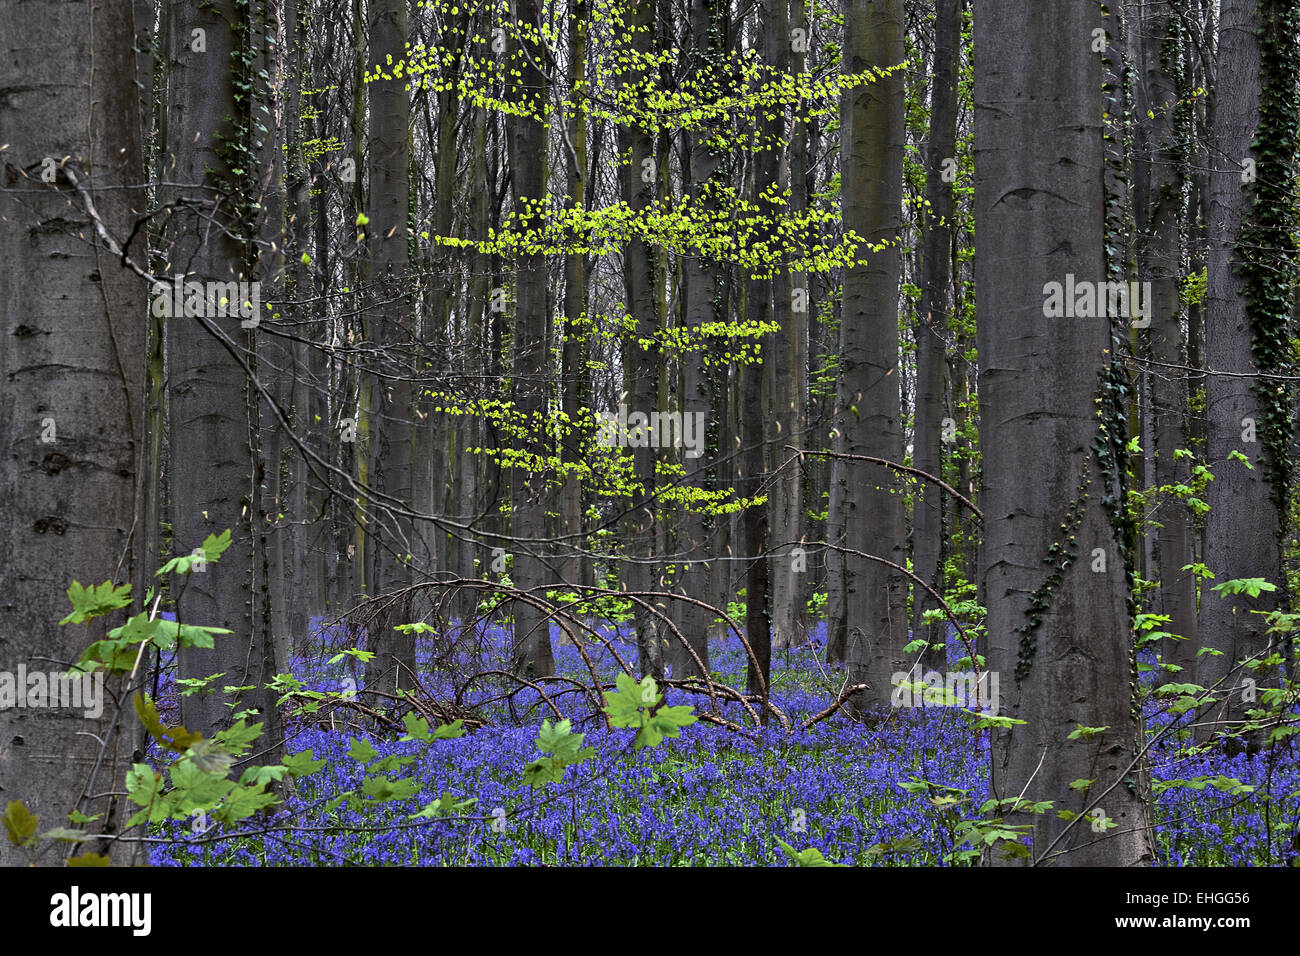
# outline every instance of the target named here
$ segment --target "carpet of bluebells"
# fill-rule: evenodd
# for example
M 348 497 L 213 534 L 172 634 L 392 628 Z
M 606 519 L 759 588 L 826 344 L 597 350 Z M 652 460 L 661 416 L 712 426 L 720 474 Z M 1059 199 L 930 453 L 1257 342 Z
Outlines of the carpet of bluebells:
M 905 709 L 863 723 L 840 713 L 803 730 L 800 723 L 828 706 L 844 677 L 824 664 L 824 626 L 806 646 L 773 654 L 773 701 L 788 718 L 760 730 L 738 703 L 723 704 L 719 713 L 747 729 L 743 734 L 700 721 L 655 748 L 633 750 L 631 730 L 609 729 L 577 691 L 559 703 L 598 756 L 567 770 L 564 782 L 536 790 L 522 783 L 522 768 L 539 755 L 534 743 L 541 720 L 555 717 L 530 689 L 501 700 L 518 686 L 492 677 L 465 685 L 463 675 L 505 666 L 505 633 L 493 627 L 444 647 L 428 634 L 418 644 L 424 688 L 434 699 L 453 700 L 491 722 L 456 739 L 419 743 L 366 733 L 342 710 L 323 721 L 289 722 L 287 752 L 311 750 L 326 766 L 304 779 L 270 818 L 241 821 L 237 836 L 213 829 L 197 836 L 179 822 L 156 829 L 152 863 L 162 865 L 787 865 L 778 839 L 800 850 L 815 846 L 831 861 L 863 865 L 941 865 L 958 847 L 954 830 L 961 819 L 974 819 L 989 794 L 987 733 L 974 732 L 969 719 L 951 708 Z M 1160 865 L 1300 865 L 1300 760 L 1291 746 L 1252 756 L 1186 755 L 1168 735 L 1150 752 L 1153 782 L 1223 775 L 1257 788 L 1246 794 L 1175 786 L 1159 793 L 1156 806 Z M 347 753 L 352 737 L 368 738 L 378 754 L 421 754 L 402 774 L 424 783 L 417 797 L 353 809 L 349 802 L 323 813 L 334 795 L 360 786 L 365 769 Z M 363 675 L 352 657 L 328 664 L 335 651 L 353 645 L 343 636 L 321 627 L 314 653 L 294 657 L 292 671 L 313 690 L 338 691 Z M 746 656 L 738 641 L 711 643 L 711 668 L 716 679 L 743 688 Z M 456 818 L 410 821 L 410 816 L 445 792 L 476 803 Z M 553 633 L 557 672 L 583 678 L 587 671 L 576 649 Z M 927 793 L 903 787 L 918 780 L 965 792 L 966 801 L 938 808 Z M 604 678 L 611 681 L 617 665 L 609 651 L 593 643 L 588 652 Z M 669 690 L 667 702 L 712 709 L 707 697 Z M 175 714 L 174 684 L 164 680 L 158 700 L 165 716 Z M 604 632 L 626 662 L 637 658 L 624 634 Z M 1148 732 L 1157 732 L 1169 718 L 1152 713 Z

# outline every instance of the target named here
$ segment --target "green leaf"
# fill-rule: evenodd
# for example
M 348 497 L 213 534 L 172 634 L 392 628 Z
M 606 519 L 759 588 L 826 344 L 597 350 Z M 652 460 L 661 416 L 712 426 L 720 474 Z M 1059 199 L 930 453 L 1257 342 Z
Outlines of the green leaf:
M 449 791 L 444 791 L 438 799 L 428 804 L 418 812 L 409 816 L 408 820 L 427 819 L 435 819 L 468 809 L 478 802 L 476 797 L 457 801 Z
M 241 787 L 234 790 L 222 805 L 211 812 L 212 820 L 225 823 L 233 823 L 251 816 L 255 813 L 278 802 L 274 794 L 265 792 L 256 787 Z
M 290 774 L 296 778 L 308 776 L 317 772 L 326 764 L 326 759 L 315 759 L 313 750 L 306 750 L 301 752 L 284 756 L 283 762 Z
M 347 752 L 350 757 L 364 764 L 374 759 L 378 754 L 368 740 L 356 738 L 350 738 L 351 746 Z
M 1081 724 L 1077 724 L 1076 729 L 1069 734 L 1067 739 L 1071 740 L 1075 740 L 1083 738 L 1089 738 L 1108 730 L 1109 726 L 1093 727 L 1088 727 Z
M 534 787 L 541 787 L 548 783 L 560 783 L 567 767 L 575 765 L 595 755 L 594 749 L 583 746 L 585 734 L 571 734 L 571 723 L 567 718 L 553 725 L 547 720 L 543 721 L 536 740 L 537 750 L 553 755 L 538 758 L 526 766 L 523 773 L 524 783 Z
M 223 798 L 235 788 L 235 783 L 226 778 L 224 771 L 209 772 L 202 769 L 189 760 L 182 760 L 173 767 L 171 773 L 171 781 L 178 794 L 175 810 L 186 815 L 198 809 L 206 810 L 216 806 Z
M 692 708 L 689 704 L 671 707 L 664 707 L 648 718 L 637 739 L 638 747 L 657 746 L 662 739 L 679 737 L 681 728 L 697 722 L 698 718 L 692 714 Z
M 455 739 L 465 735 L 465 731 L 462 720 L 458 719 L 451 723 L 440 725 L 433 731 L 432 738 L 436 740 L 451 739 Z
M 261 734 L 263 726 L 261 722 L 249 725 L 241 719 L 228 729 L 218 732 L 214 738 L 222 747 L 231 753 L 238 755 L 244 754 Z
M 161 722 L 154 701 L 137 691 L 132 698 L 133 708 L 141 722 L 151 736 L 165 747 L 178 753 L 184 753 L 202 739 L 202 733 L 191 732 L 182 726 L 167 728 Z
M 39 815 L 31 813 L 21 801 L 9 801 L 3 815 L 0 819 L 12 844 L 19 846 L 25 846 L 31 843 L 37 831 L 39 822 Z
M 430 735 L 428 720 L 409 711 L 402 719 L 406 730 L 406 735 L 400 738 L 401 741 L 429 740 Z
M 57 840 L 76 843 L 92 840 L 95 836 L 84 831 L 65 827 L 56 827 L 41 833 L 37 836 L 37 840 Z
M 808 848 L 802 851 L 797 851 L 791 846 L 778 838 L 775 841 L 780 845 L 784 853 L 793 860 L 798 867 L 838 867 L 846 865 L 833 862 L 824 858 L 820 850 L 816 848 Z
M 162 777 L 149 765 L 142 763 L 136 763 L 126 775 L 125 782 L 128 794 L 133 802 L 142 807 L 147 807 L 157 801 L 161 794 L 163 787 Z
M 204 772 L 226 774 L 235 761 L 235 756 L 219 745 L 215 740 L 198 740 L 186 752 L 186 756 L 192 764 Z
M 264 766 L 252 766 L 245 769 L 240 778 L 239 785 L 244 786 L 265 787 L 270 782 L 282 780 L 288 771 L 287 767 L 283 765 L 268 765 Z
M 90 852 L 86 852 L 70 858 L 67 862 L 67 867 L 110 867 L 110 861 L 108 856 Z
M 1211 587 L 1213 591 L 1217 592 L 1223 597 L 1233 594 L 1245 593 L 1252 598 L 1258 597 L 1261 592 L 1266 591 L 1272 592 L 1277 590 L 1276 586 L 1261 578 L 1244 578 L 1228 580 Z
M 605 692 L 606 705 L 604 709 L 609 716 L 614 727 L 629 727 L 640 726 L 641 720 L 639 713 L 642 705 L 640 685 L 628 674 L 621 672 L 616 675 L 616 690 Z
M 129 584 L 116 587 L 109 580 L 100 585 L 87 588 L 74 580 L 66 592 L 74 611 L 59 622 L 62 626 L 71 623 L 83 623 L 87 620 L 105 615 L 115 610 L 128 606 L 131 602 L 130 594 L 131 588 Z
M 376 777 L 370 777 L 363 781 L 362 792 L 376 801 L 381 802 L 403 799 L 408 799 L 418 793 L 422 785 L 419 780 L 408 778 L 394 780 L 387 776 L 383 775 Z
M 202 561 L 215 564 L 231 543 L 231 529 L 227 529 L 219 535 L 210 534 L 196 551 L 202 551 Z M 155 577 L 174 572 L 183 574 L 190 573 L 192 566 L 198 562 L 200 555 L 193 553 L 172 558 L 168 561 L 155 573 Z

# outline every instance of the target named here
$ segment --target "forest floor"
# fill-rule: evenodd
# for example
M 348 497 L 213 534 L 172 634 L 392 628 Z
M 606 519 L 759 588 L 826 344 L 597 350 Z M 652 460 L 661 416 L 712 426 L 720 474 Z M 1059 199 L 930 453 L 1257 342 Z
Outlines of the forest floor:
M 415 743 L 346 723 L 352 711 L 335 711 L 331 719 L 289 720 L 287 752 L 311 751 L 326 763 L 270 814 L 226 829 L 164 824 L 151 835 L 175 837 L 150 853 L 154 865 L 777 865 L 790 863 L 781 841 L 797 850 L 816 848 L 830 861 L 854 865 L 958 865 L 976 862 L 978 851 L 962 841 L 962 822 L 977 819 L 989 793 L 989 733 L 973 729 L 972 715 L 953 708 L 898 709 L 859 721 L 842 712 L 804 728 L 802 723 L 827 708 L 843 678 L 823 663 L 823 635 L 815 632 L 808 646 L 773 653 L 773 700 L 787 719 L 759 729 L 739 703 L 723 704 L 721 714 L 746 729 L 743 733 L 700 721 L 655 748 L 633 750 L 631 730 L 609 729 L 583 692 L 573 692 L 561 708 L 596 756 L 566 770 L 563 781 L 538 790 L 523 783 L 522 769 L 540 755 L 535 742 L 542 719 L 555 717 L 530 690 L 514 695 L 511 707 L 494 700 L 511 690 L 504 679 L 479 680 L 469 688 L 447 676 L 423 681 L 434 699 L 448 700 L 460 689 L 462 702 L 490 722 L 455 739 Z M 1272 866 L 1300 864 L 1300 760 L 1290 743 L 1252 756 L 1197 751 L 1168 728 L 1153 699 L 1147 708 L 1159 865 Z M 419 789 L 409 799 L 367 800 L 361 792 L 366 765 L 350 753 L 358 739 L 374 746 L 369 771 L 392 754 L 416 757 L 393 777 L 410 778 Z M 462 674 L 504 665 L 504 632 L 491 627 L 469 655 L 420 635 L 420 662 L 453 661 Z M 293 672 L 313 690 L 340 690 L 353 661 L 324 650 L 294 659 Z M 734 640 L 710 645 L 714 678 L 743 689 L 744 649 Z M 591 682 L 575 647 L 556 642 L 556 672 Z M 421 819 L 413 816 L 445 792 L 468 804 L 451 818 Z M 608 650 L 592 647 L 590 653 L 604 679 L 612 679 L 615 664 Z M 708 698 L 669 690 L 667 702 L 709 710 Z M 611 632 L 613 647 L 634 664 L 635 648 Z M 164 714 L 176 705 L 166 690 L 159 698 Z M 327 634 L 335 652 L 350 645 Z

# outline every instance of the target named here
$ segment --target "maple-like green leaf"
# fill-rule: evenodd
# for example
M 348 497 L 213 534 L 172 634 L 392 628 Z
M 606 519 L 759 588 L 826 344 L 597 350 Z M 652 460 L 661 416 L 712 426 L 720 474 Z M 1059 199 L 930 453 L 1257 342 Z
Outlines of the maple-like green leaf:
M 248 726 L 243 718 L 227 729 L 218 732 L 214 738 L 223 748 L 236 755 L 241 755 L 247 751 L 261 734 L 264 724 L 260 722 Z
M 171 781 L 178 794 L 175 811 L 186 816 L 196 810 L 209 809 L 217 805 L 237 785 L 226 777 L 224 771 L 209 772 L 202 769 L 191 761 L 182 760 L 171 769 Z
M 298 753 L 285 755 L 282 761 L 290 773 L 296 778 L 308 776 L 317 772 L 327 763 L 325 759 L 316 760 L 314 756 L 314 751 L 309 749 Z
M 443 724 L 434 729 L 432 736 L 434 740 L 455 739 L 464 736 L 466 732 L 463 726 L 463 721 L 458 719 L 448 724 Z
M 381 802 L 403 799 L 408 799 L 418 793 L 421 787 L 420 781 L 415 779 L 407 778 L 395 780 L 385 775 L 370 777 L 363 781 L 362 792 L 376 801 Z
M 131 588 L 129 584 L 116 587 L 109 580 L 100 585 L 87 588 L 74 580 L 66 592 L 74 610 L 58 623 L 62 625 L 73 623 L 83 623 L 87 620 L 104 615 L 129 605 Z
M 9 801 L 3 814 L 0 819 L 11 842 L 18 846 L 25 846 L 31 843 L 37 831 L 39 822 L 39 815 L 31 813 L 22 801 Z
M 357 738 L 350 738 L 351 747 L 347 752 L 350 757 L 364 764 L 374 759 L 378 754 L 368 740 Z
M 239 787 L 234 790 L 221 805 L 210 813 L 211 818 L 216 821 L 226 823 L 233 823 L 251 816 L 255 813 L 278 802 L 277 797 L 271 793 L 264 792 L 258 787 Z
M 400 738 L 401 741 L 409 741 L 426 740 L 430 738 L 430 734 L 428 721 L 412 712 L 408 712 L 403 718 L 403 723 L 407 734 Z
M 819 849 L 810 847 L 802 851 L 797 851 L 791 846 L 778 838 L 777 842 L 788 857 L 793 860 L 798 867 L 841 867 L 846 865 L 826 860 Z

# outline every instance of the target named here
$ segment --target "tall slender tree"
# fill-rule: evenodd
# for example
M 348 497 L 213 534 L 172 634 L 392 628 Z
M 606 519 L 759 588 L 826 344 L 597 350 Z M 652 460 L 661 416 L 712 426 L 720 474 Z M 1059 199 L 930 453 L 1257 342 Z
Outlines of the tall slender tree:
M 130 266 L 120 252 L 144 207 L 143 171 L 132 53 L 132 6 L 127 0 L 98 0 L 87 7 L 50 2 L 0 3 L 0 18 L 13 38 L 59 37 L 60 57 L 38 42 L 12 42 L 0 62 L 0 122 L 6 147 L 0 158 L 0 259 L 13 281 L 0 282 L 0 317 L 5 344 L 0 349 L 0 447 L 6 517 L 2 523 L 5 559 L 0 565 L 0 672 L 61 673 L 115 621 L 101 618 L 84 627 L 57 623 L 69 612 L 64 590 L 73 579 L 86 585 L 131 584 L 133 515 L 144 447 L 145 285 L 133 270 L 145 264 L 137 246 L 129 249 Z M 113 700 L 106 691 L 87 707 L 6 705 L 0 712 L 0 801 L 19 800 L 53 827 L 72 810 L 102 814 L 104 790 L 113 790 L 123 743 L 113 735 Z M 0 866 L 21 865 L 26 858 L 10 840 L 0 841 Z M 101 740 L 107 745 L 107 760 L 91 784 Z M 27 696 L 31 684 L 22 680 L 17 691 Z
M 900 462 L 903 454 L 900 414 L 898 303 L 901 266 L 902 164 L 905 136 L 903 11 L 901 0 L 844 0 L 843 73 L 856 74 L 872 68 L 891 72 L 845 94 L 841 102 L 841 203 L 843 226 L 875 249 L 858 248 L 859 262 L 844 270 L 839 348 L 841 369 L 834 423 L 836 452 Z M 837 457 L 833 462 L 830 495 L 831 546 L 845 549 L 832 570 L 828 656 L 848 663 L 851 682 L 869 685 L 861 701 L 888 703 L 891 675 L 901 669 L 906 635 L 906 579 L 901 572 L 865 556 L 884 559 L 899 567 L 906 566 L 903 500 L 895 472 L 879 464 Z
M 937 0 L 929 143 L 926 152 L 926 199 L 921 291 L 917 331 L 917 369 L 913 463 L 918 470 L 938 477 L 942 466 L 942 449 L 956 431 L 943 428 L 947 344 L 951 294 L 954 202 L 953 195 L 956 168 L 957 74 L 963 0 Z M 941 592 L 944 555 L 944 503 L 941 488 L 923 480 L 916 490 L 913 520 L 913 568 L 919 580 Z M 913 588 L 914 636 L 926 638 L 930 645 L 926 658 L 937 666 L 945 663 L 942 650 L 944 626 L 922 624 L 924 614 L 938 604 L 924 587 Z
M 547 454 L 547 381 L 550 354 L 547 335 L 550 299 L 546 258 L 535 235 L 526 238 L 517 259 L 517 292 L 513 338 L 512 390 L 514 407 L 525 435 L 519 446 L 532 463 L 512 468 L 511 521 L 515 541 L 513 582 L 516 588 L 529 593 L 535 602 L 545 600 L 544 586 L 549 582 L 543 542 L 547 532 L 548 478 L 544 465 Z M 546 189 L 546 146 L 547 78 L 542 69 L 541 9 L 536 0 L 516 0 L 512 47 L 517 75 L 514 97 L 525 113 L 508 117 L 509 162 L 517 227 L 526 234 L 542 229 Z M 549 675 L 554 669 L 547 615 L 533 602 L 514 602 L 515 666 L 527 675 Z
M 660 355 L 656 342 L 658 319 L 655 296 L 658 280 L 655 254 L 646 238 L 634 232 L 625 245 L 623 256 L 625 306 L 635 325 L 635 331 L 625 335 L 621 355 L 628 409 L 648 416 L 659 408 Z M 633 435 L 627 439 L 633 453 L 632 490 L 628 503 L 626 556 L 622 577 L 629 591 L 650 593 L 656 581 L 653 564 L 655 535 L 657 450 L 650 435 Z M 622 198 L 633 213 L 644 212 L 654 201 L 659 180 L 667 171 L 660 169 L 648 118 L 633 114 L 630 122 L 620 123 L 618 133 Z M 620 7 L 628 61 L 624 75 L 633 108 L 645 109 L 645 87 L 652 78 L 648 61 L 655 47 L 657 2 L 625 0 Z M 663 650 L 657 618 L 643 605 L 644 597 L 633 608 L 641 671 L 657 678 L 663 678 Z
M 1040 801 L 1053 801 L 1053 813 L 1007 813 L 1007 820 L 1032 827 L 1032 860 L 1047 865 L 1144 865 L 1154 855 L 1141 790 L 1129 589 L 1113 501 L 1122 501 L 1124 402 L 1108 359 L 1124 329 L 1113 329 L 1107 317 L 1045 318 L 1048 283 L 1104 279 L 1101 68 L 1093 30 L 1105 30 L 1097 7 L 1063 0 L 1042 0 L 1030 6 L 1008 0 L 985 0 L 975 18 L 975 182 L 981 426 L 985 536 L 982 564 L 987 605 L 988 669 L 1000 679 L 1001 714 L 1026 723 L 994 730 L 992 760 L 994 798 Z M 1089 824 L 1103 816 L 1118 826 L 1098 832 Z M 1062 809 L 1082 814 L 1070 822 L 1056 813 Z M 1093 781 L 1087 790 L 1071 788 L 1081 778 Z M 1005 862 L 998 847 L 992 862 Z
M 375 492 L 368 517 L 371 596 L 387 602 L 371 620 L 371 650 L 376 653 L 369 666 L 368 689 L 387 691 L 412 687 L 415 652 L 413 632 L 395 630 L 410 617 L 411 554 L 414 547 L 414 524 L 406 513 L 415 504 L 412 483 L 413 356 L 412 314 L 406 292 L 409 281 L 409 91 L 404 69 L 407 39 L 406 0 L 370 0 L 368 23 L 369 138 L 367 148 L 369 192 L 368 221 L 360 220 L 367 256 L 366 336 L 374 345 L 374 358 L 361 386 L 368 392 L 370 482 Z M 404 595 L 390 604 L 389 596 Z
M 1207 459 L 1216 477 L 1207 490 L 1208 514 L 1203 561 L 1219 581 L 1255 577 L 1284 589 L 1280 539 L 1285 523 L 1292 409 L 1283 382 L 1261 380 L 1255 376 L 1278 372 L 1286 360 L 1294 263 L 1293 168 L 1296 137 L 1294 104 L 1295 56 L 1283 48 L 1292 41 L 1296 7 L 1291 0 L 1222 0 L 1210 149 L 1207 291 L 1204 361 L 1215 373 L 1206 378 Z M 1278 606 L 1276 590 L 1255 597 L 1210 593 L 1207 588 L 1201 599 L 1198 633 L 1202 646 L 1218 652 L 1199 656 L 1195 682 L 1216 692 L 1223 702 L 1215 717 L 1237 721 L 1251 705 L 1251 687 L 1266 675 L 1243 670 L 1241 662 L 1267 654 L 1272 640 L 1262 613 Z M 1199 729 L 1206 734 L 1213 728 L 1207 720 Z
M 235 0 L 165 7 L 167 81 L 162 198 L 169 211 L 163 234 L 163 276 L 201 283 L 206 294 L 182 315 L 165 306 L 153 310 L 165 313 L 169 434 L 169 495 L 174 552 L 187 555 L 210 535 L 231 530 L 231 544 L 218 565 L 188 576 L 176 597 L 179 620 L 233 631 L 210 648 L 183 648 L 178 656 L 180 677 L 203 679 L 221 673 L 208 692 L 182 698 L 182 717 L 188 729 L 210 735 L 228 724 L 237 710 L 251 706 L 266 718 L 268 732 L 274 728 L 274 696 L 260 688 L 274 674 L 274 651 L 269 634 L 255 616 L 253 515 L 257 400 L 246 371 L 250 336 L 231 284 L 253 281 L 247 238 L 251 220 L 245 175 L 252 143 L 247 97 L 236 98 L 236 63 L 244 59 Z M 227 695 L 223 686 L 255 688 Z M 157 292 L 165 304 L 166 288 Z

